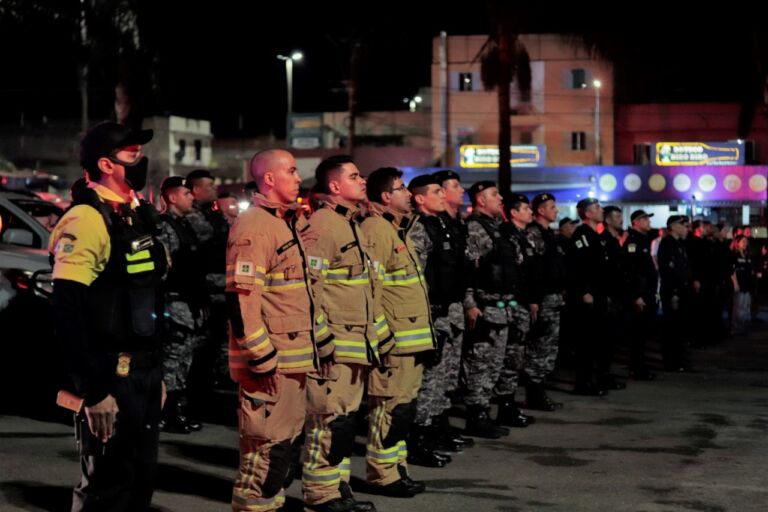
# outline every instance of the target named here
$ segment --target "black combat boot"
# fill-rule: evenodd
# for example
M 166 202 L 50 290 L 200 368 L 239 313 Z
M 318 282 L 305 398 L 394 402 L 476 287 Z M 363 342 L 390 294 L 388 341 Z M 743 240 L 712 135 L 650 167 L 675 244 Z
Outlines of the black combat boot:
M 161 424 L 161 428 L 165 432 L 181 434 L 188 434 L 191 432 L 186 418 L 182 412 L 180 403 L 181 399 L 180 392 L 168 392 L 164 409 L 163 410 L 163 416 Z
M 459 452 L 474 445 L 474 441 L 470 438 L 461 436 L 449 423 L 449 415 L 445 411 L 443 414 L 433 417 L 431 425 L 432 435 L 435 440 L 435 449 L 452 452 Z
M 339 490 L 341 494 L 341 498 L 347 502 L 353 508 L 349 509 L 353 512 L 376 512 L 376 507 L 372 502 L 366 501 L 357 501 L 354 496 L 349 484 L 346 482 L 342 481 L 339 486 Z
M 420 481 L 416 481 L 411 478 L 408 474 L 407 469 L 403 466 L 398 464 L 397 468 L 403 482 L 410 487 L 414 494 L 418 494 L 424 492 L 426 488 L 425 482 Z
M 522 413 L 517 406 L 515 400 L 515 395 L 513 394 L 499 397 L 497 420 L 496 419 L 497 424 L 519 428 L 523 428 L 527 427 L 535 422 L 535 418 Z
M 528 409 L 550 412 L 563 408 L 563 403 L 553 401 L 546 393 L 544 383 L 542 382 L 538 383 L 530 382 L 526 386 L 526 399 L 524 407 Z
M 470 436 L 491 439 L 497 439 L 505 435 L 503 431 L 497 427 L 496 423 L 491 420 L 488 409 L 481 406 L 467 406 L 467 417 L 465 433 Z
M 411 434 L 408 439 L 408 454 L 407 459 L 408 463 L 421 466 L 441 468 L 451 461 L 450 456 L 441 454 L 434 451 L 434 442 L 427 427 L 417 425 L 413 425 Z
M 188 398 L 186 392 L 180 392 L 179 405 L 181 413 L 186 419 L 188 428 L 192 432 L 197 432 L 202 430 L 203 426 L 201 422 L 195 419 L 194 420 L 190 414 L 190 408 L 188 404 Z

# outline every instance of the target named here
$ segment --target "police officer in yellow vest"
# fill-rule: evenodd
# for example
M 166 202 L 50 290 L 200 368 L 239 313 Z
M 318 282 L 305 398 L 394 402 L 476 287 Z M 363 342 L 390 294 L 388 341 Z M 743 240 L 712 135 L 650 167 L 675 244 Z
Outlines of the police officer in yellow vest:
M 308 225 L 297 200 L 301 180 L 293 156 L 284 150 L 266 150 L 255 155 L 250 162 L 250 171 L 261 192 L 255 196 L 255 207 L 246 211 L 237 219 L 230 232 L 227 254 L 227 300 L 230 310 L 231 333 L 229 359 L 231 377 L 240 384 L 239 432 L 240 436 L 240 468 L 233 492 L 232 505 L 234 511 L 271 511 L 279 509 L 285 501 L 283 486 L 290 465 L 291 442 L 300 434 L 305 421 L 306 401 L 306 375 L 316 371 L 321 378 L 327 378 L 331 371 L 334 345 L 324 317 L 315 303 L 309 281 L 306 252 L 301 238 Z
M 140 147 L 152 139 L 152 130 L 135 132 L 115 123 L 102 123 L 89 130 L 81 141 L 81 164 L 89 178 L 88 186 L 78 194 L 74 206 L 67 211 L 51 234 L 49 247 L 53 260 L 54 293 L 53 300 L 54 318 L 62 361 L 73 380 L 75 393 L 83 399 L 84 408 L 75 417 L 82 472 L 81 481 L 74 491 L 72 511 L 145 510 L 150 507 L 157 464 L 160 413 L 163 391 L 160 349 L 163 308 L 162 278 L 166 263 L 165 252 L 156 237 L 156 213 L 152 205 L 139 200 L 134 192 L 143 189 L 146 181 L 148 161 Z
M 378 364 L 378 343 L 388 343 L 391 337 L 383 312 L 374 310 L 373 291 L 375 277 L 370 259 L 364 250 L 366 243 L 357 219 L 359 203 L 365 200 L 366 183 L 350 156 L 340 155 L 327 158 L 316 169 L 317 192 L 322 195 L 324 206 L 313 214 L 310 220 L 310 237 L 306 244 L 317 301 L 321 304 L 336 346 L 334 369 L 329 379 L 321 379 L 308 375 L 308 412 L 305 433 L 303 483 L 305 503 L 314 511 L 376 511 L 372 503 L 355 501 L 349 485 L 351 456 L 355 437 L 355 416 L 362 400 L 368 365 Z
M 381 365 L 372 370 L 368 380 L 369 404 L 369 431 L 367 447 L 367 480 L 380 494 L 398 497 L 411 497 L 425 489 L 423 482 L 413 481 L 408 474 L 406 439 L 416 414 L 416 397 L 422 381 L 423 365 L 418 354 L 434 349 L 434 332 L 430 315 L 426 283 L 410 234 L 415 218 L 411 215 L 410 194 L 402 180 L 402 172 L 395 168 L 379 168 L 368 177 L 367 192 L 371 216 L 361 224 L 368 243 L 368 252 L 381 279 L 381 289 L 376 299 L 381 301 L 387 324 L 394 336 L 392 342 L 380 344 Z

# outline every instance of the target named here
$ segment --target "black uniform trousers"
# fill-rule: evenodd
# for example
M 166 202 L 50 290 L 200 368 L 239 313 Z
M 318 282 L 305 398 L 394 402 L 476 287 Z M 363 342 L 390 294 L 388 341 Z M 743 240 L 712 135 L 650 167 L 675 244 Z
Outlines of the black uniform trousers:
M 673 307 L 672 298 L 669 294 L 662 294 L 663 326 L 662 343 L 664 366 L 668 369 L 677 369 L 686 366 L 685 350 L 691 318 L 691 298 L 689 293 L 678 295 L 677 307 Z
M 605 377 L 606 367 L 606 353 L 613 353 L 609 347 L 612 345 L 610 331 L 607 327 L 608 319 L 608 306 L 606 297 L 595 296 L 592 304 L 587 304 L 581 301 L 573 305 L 573 325 L 575 329 L 574 343 L 575 347 L 576 371 L 575 382 L 576 388 L 595 385 Z M 607 364 L 610 366 L 610 359 Z
M 645 357 L 646 344 L 649 339 L 655 330 L 657 319 L 658 304 L 654 295 L 648 297 L 644 297 L 645 307 L 640 311 L 633 302 L 627 303 L 627 335 L 629 343 L 630 370 L 636 373 L 646 372 L 648 369 Z
M 157 467 L 161 405 L 162 367 L 157 363 L 145 368 L 131 368 L 128 377 L 116 377 L 113 394 L 119 409 L 113 437 L 105 445 L 91 434 L 84 411 L 75 416 L 76 435 L 80 446 L 82 477 L 80 482 L 74 490 L 72 512 L 111 511 L 141 511 L 149 509 L 152 498 Z

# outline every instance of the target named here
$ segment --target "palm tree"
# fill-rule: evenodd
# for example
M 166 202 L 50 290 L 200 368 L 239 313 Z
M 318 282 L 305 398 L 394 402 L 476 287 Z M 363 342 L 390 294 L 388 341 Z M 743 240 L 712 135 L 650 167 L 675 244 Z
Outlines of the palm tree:
M 512 114 L 510 102 L 510 88 L 514 80 L 522 99 L 530 97 L 531 79 L 530 57 L 509 16 L 499 15 L 493 17 L 493 31 L 475 60 L 479 58 L 481 65 L 481 78 L 484 88 L 489 91 L 496 88 L 498 101 L 499 131 L 498 143 L 499 151 L 498 184 L 500 191 L 507 199 L 512 186 L 511 165 L 511 126 L 510 119 Z

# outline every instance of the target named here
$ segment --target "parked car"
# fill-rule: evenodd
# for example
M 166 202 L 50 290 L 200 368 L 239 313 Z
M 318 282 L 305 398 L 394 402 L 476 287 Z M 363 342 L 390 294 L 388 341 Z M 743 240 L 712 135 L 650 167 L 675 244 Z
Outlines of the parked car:
M 52 291 L 51 268 L 47 248 L 50 231 L 63 213 L 62 209 L 33 195 L 15 192 L 0 191 L 0 338 L 2 338 L 0 360 L 0 386 L 9 391 L 1 405 L 3 412 L 39 411 L 48 416 L 56 413 L 53 405 L 61 377 L 58 368 L 50 300 Z

